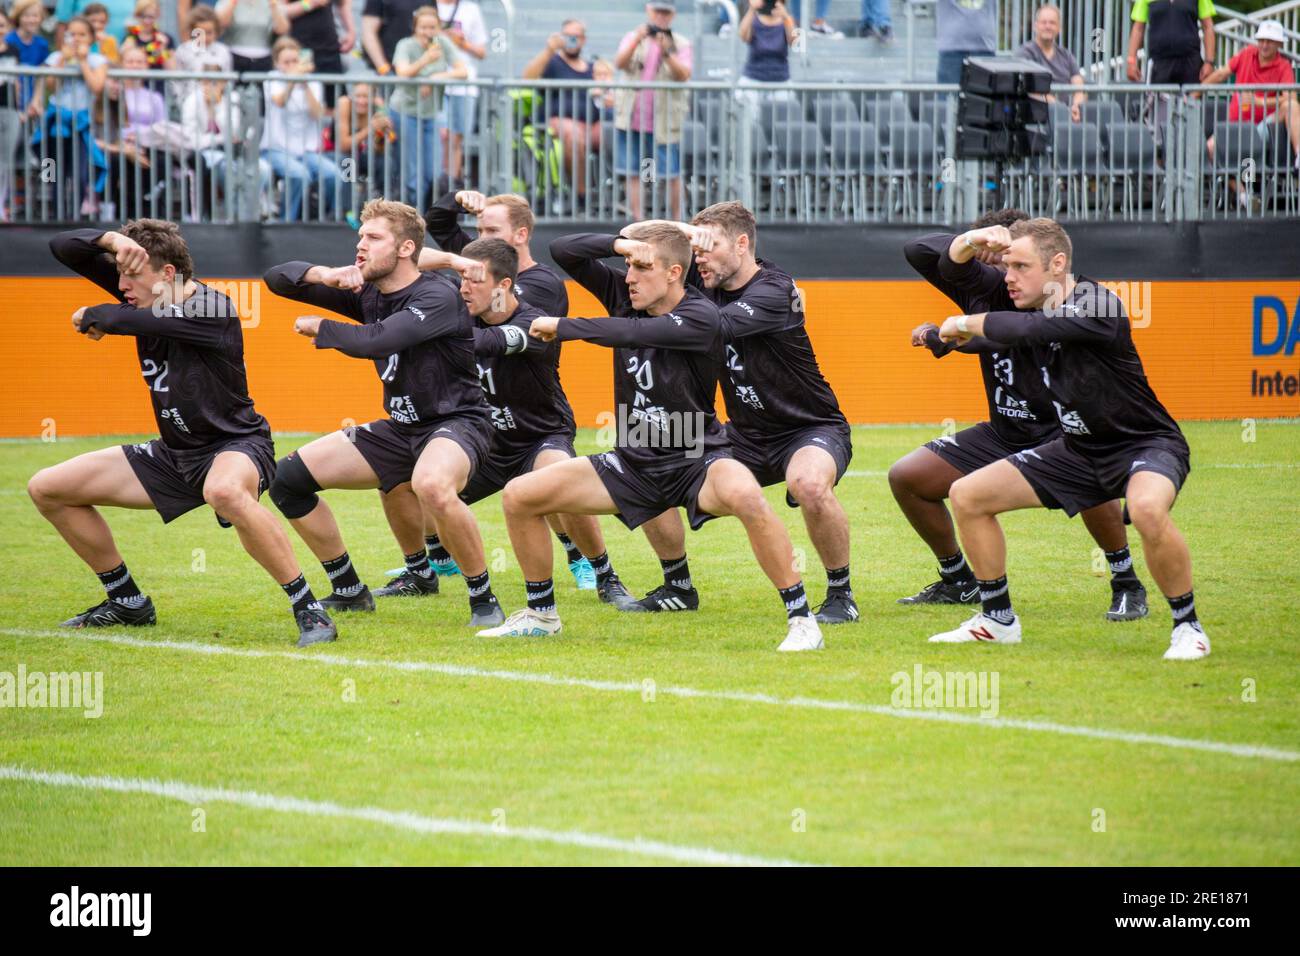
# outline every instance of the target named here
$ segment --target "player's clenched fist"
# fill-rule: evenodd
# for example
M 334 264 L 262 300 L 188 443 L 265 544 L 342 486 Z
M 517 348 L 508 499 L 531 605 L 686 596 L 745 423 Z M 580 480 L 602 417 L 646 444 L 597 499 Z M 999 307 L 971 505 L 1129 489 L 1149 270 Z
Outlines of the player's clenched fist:
M 486 204 L 486 197 L 483 193 L 472 190 L 461 190 L 456 193 L 454 201 L 469 213 L 476 216 L 481 214 Z
M 1006 250 L 1013 241 L 1008 228 L 999 224 L 982 229 L 974 230 L 965 233 L 966 242 L 978 249 L 996 253 L 1000 253 Z
M 939 332 L 939 327 L 932 323 L 923 323 L 915 328 L 911 334 L 911 345 L 915 347 L 922 347 L 926 345 L 926 338 L 930 331 Z
M 939 334 L 942 341 L 947 342 L 955 341 L 964 343 L 970 339 L 973 333 L 969 331 L 966 326 L 969 316 L 963 315 L 948 317 L 939 330 Z
M 324 270 L 321 276 L 321 284 L 339 289 L 360 292 L 364 282 L 361 270 L 356 264 Z
M 453 256 L 451 260 L 451 267 L 457 271 L 462 277 L 472 282 L 482 282 L 486 280 L 486 270 L 484 262 L 461 256 Z
M 549 342 L 555 340 L 557 332 L 559 318 L 551 316 L 540 316 L 532 320 L 529 331 L 530 335 L 543 341 Z
M 113 250 L 116 266 L 120 274 L 127 275 L 133 275 L 139 272 L 148 264 L 149 258 L 147 251 L 135 241 L 123 235 L 116 233 L 112 233 Z
M 301 316 L 295 320 L 294 331 L 299 334 L 313 339 L 318 333 L 320 324 L 322 320 L 319 316 Z
M 691 245 L 695 250 L 707 252 L 713 248 L 714 242 L 713 234 L 707 227 L 688 225 L 683 228 Z

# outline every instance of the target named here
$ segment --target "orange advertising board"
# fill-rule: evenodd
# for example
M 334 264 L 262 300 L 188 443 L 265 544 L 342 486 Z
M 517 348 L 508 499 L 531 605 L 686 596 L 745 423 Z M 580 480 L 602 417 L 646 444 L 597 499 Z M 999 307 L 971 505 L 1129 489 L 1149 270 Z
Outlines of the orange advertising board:
M 1253 280 L 1128 283 L 1117 288 L 1134 321 L 1134 338 L 1156 392 L 1178 419 L 1300 416 L 1300 281 Z M 69 317 L 77 307 L 104 301 L 105 295 L 82 278 L 0 278 L 0 313 L 4 316 L 0 354 L 0 437 L 149 433 L 154 426 L 131 339 L 111 336 L 94 343 L 72 331 Z M 986 410 L 975 358 L 956 354 L 940 360 L 908 344 L 910 329 L 925 321 L 939 323 L 956 309 L 940 294 L 920 281 L 813 281 L 802 283 L 808 310 L 808 328 L 824 372 L 851 423 L 970 421 L 984 418 Z M 260 282 L 244 281 L 232 295 L 246 322 L 245 347 L 251 394 L 276 431 L 320 432 L 381 416 L 380 388 L 372 364 L 321 350 L 291 331 L 294 318 L 312 309 L 272 295 Z M 598 415 L 612 406 L 611 351 L 584 343 L 567 343 L 560 374 L 581 428 L 596 425 Z M 604 313 L 588 293 L 569 282 L 572 315 L 598 316 Z

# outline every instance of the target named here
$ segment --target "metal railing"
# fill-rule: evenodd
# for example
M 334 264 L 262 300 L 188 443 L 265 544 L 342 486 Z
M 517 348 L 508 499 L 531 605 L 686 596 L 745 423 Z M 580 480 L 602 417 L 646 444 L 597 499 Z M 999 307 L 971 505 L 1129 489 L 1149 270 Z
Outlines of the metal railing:
M 464 184 L 476 189 L 525 195 L 541 221 L 590 222 L 657 216 L 680 218 L 721 199 L 741 199 L 765 222 L 964 222 L 1002 204 L 1067 219 L 1157 221 L 1299 214 L 1300 87 L 1088 85 L 1076 117 L 1069 108 L 1080 87 L 1056 88 L 1045 153 L 1014 164 L 960 160 L 956 152 L 958 91 L 953 86 L 818 84 L 757 85 L 487 80 L 438 83 L 389 77 L 113 71 L 99 96 L 78 92 L 79 74 L 71 70 L 5 66 L 0 73 L 15 105 L 24 106 L 23 79 L 52 87 L 34 113 L 9 110 L 9 152 L 0 150 L 0 212 L 20 222 L 116 221 L 145 215 L 182 221 L 352 222 L 367 198 L 382 196 L 424 207 L 452 185 L 443 162 L 439 105 L 446 85 L 477 86 L 481 95 L 469 100 L 475 124 L 464 142 Z M 653 143 L 651 135 L 617 128 L 617 101 L 638 95 L 683 114 L 677 141 Z M 1232 100 L 1244 93 L 1264 97 L 1241 112 L 1262 122 L 1236 118 Z

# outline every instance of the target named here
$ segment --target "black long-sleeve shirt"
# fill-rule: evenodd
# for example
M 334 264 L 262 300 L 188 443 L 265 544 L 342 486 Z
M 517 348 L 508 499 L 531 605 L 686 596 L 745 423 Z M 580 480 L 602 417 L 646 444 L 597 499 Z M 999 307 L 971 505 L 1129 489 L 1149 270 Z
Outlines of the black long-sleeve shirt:
M 242 328 L 236 306 L 227 296 L 196 280 L 194 294 L 167 309 L 137 308 L 126 303 L 118 287 L 119 275 L 113 256 L 97 245 L 105 230 L 91 228 L 61 232 L 49 241 L 54 256 L 62 263 L 108 292 L 117 302 L 89 307 L 83 317 L 82 332 L 93 326 L 105 334 L 133 336 L 161 440 L 180 459 L 203 457 L 215 447 L 234 439 L 255 436 L 270 438 L 269 424 L 256 410 L 249 394 L 244 360 Z
M 692 457 L 728 447 L 724 432 L 717 420 L 714 405 L 718 370 L 724 359 L 721 319 L 716 305 L 688 286 L 683 297 L 669 312 L 653 316 L 632 307 L 624 275 L 601 260 L 614 257 L 615 235 L 580 234 L 557 238 L 549 248 L 555 262 L 603 303 L 610 318 L 561 318 L 557 328 L 558 340 L 582 339 L 614 349 L 614 391 L 619 423 L 617 448 L 621 457 L 646 474 L 666 473 L 682 466 L 683 450 Z M 653 443 L 641 440 L 640 432 L 654 431 Z
M 536 263 L 518 273 L 514 288 L 515 294 L 540 310 L 544 316 L 568 316 L 569 301 L 566 287 L 561 277 L 543 263 Z M 442 250 L 459 255 L 474 238 L 459 225 L 459 216 L 463 210 L 455 200 L 455 192 L 448 192 L 437 200 L 425 215 L 427 232 Z
M 1004 441 L 1016 447 L 1032 447 L 1056 437 L 1058 430 L 1055 416 L 1042 384 L 1041 355 L 1034 347 L 1013 348 L 987 335 L 975 338 L 959 350 L 978 353 L 991 426 Z M 1006 291 L 1003 272 L 973 259 L 965 263 L 956 263 L 948 256 L 948 250 L 956 235 L 939 233 L 924 236 L 905 244 L 904 254 L 913 269 L 956 304 L 963 314 L 976 314 L 993 310 L 1014 310 L 1015 306 Z M 937 358 L 959 348 L 954 343 L 943 343 L 934 330 L 927 337 L 927 346 Z
M 387 294 L 367 282 L 358 293 L 303 281 L 312 264 L 298 260 L 271 268 L 264 277 L 269 288 L 276 294 L 343 315 L 359 325 L 326 319 L 321 322 L 315 341 L 316 348 L 332 348 L 352 357 L 371 359 L 383 384 L 385 408 L 392 421 L 402 424 L 429 424 L 448 417 L 469 414 L 488 416 L 490 412 L 478 383 L 473 323 L 456 286 L 441 276 L 425 273 L 402 289 Z
M 573 415 L 559 381 L 558 370 L 560 346 L 558 341 L 546 342 L 527 334 L 533 320 L 544 313 L 521 301 L 509 318 L 496 325 L 487 324 L 480 318 L 475 320 L 474 336 L 479 378 L 486 400 L 491 407 L 494 427 L 493 454 L 508 457 L 524 453 L 547 437 L 563 434 L 573 438 L 576 432 Z
M 1184 444 L 1181 430 L 1151 388 L 1132 338 L 1130 324 L 1122 301 L 1106 288 L 1080 275 L 1060 306 L 1049 311 L 992 311 L 984 318 L 984 334 L 1017 348 L 1023 345 L 1035 347 L 1045 355 L 1043 377 L 1067 442 L 1085 454 L 1104 455 L 1143 440 L 1162 437 Z
M 819 425 L 848 425 L 835 396 L 822 374 L 806 330 L 803 298 L 792 277 L 776 266 L 759 260 L 759 271 L 740 289 L 729 291 L 722 288 L 706 289 L 694 267 L 688 274 L 688 282 L 719 307 L 726 355 L 718 375 L 728 377 L 731 387 L 722 390 L 731 426 L 758 440 L 777 439 L 793 431 Z

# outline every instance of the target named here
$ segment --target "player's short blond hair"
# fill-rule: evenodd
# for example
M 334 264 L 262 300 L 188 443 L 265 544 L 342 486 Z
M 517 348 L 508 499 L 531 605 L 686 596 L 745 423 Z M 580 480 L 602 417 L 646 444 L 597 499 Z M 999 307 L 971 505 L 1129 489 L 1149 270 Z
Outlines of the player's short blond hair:
M 405 241 L 410 240 L 416 245 L 412 257 L 417 260 L 422 247 L 426 225 L 424 219 L 414 207 L 403 203 L 380 198 L 376 198 L 367 202 L 362 209 L 360 219 L 362 223 L 375 219 L 384 219 L 389 223 L 399 245 Z
M 485 208 L 489 206 L 502 206 L 506 211 L 507 219 L 512 230 L 527 229 L 530 238 L 535 225 L 535 217 L 527 200 L 521 196 L 514 194 L 498 194 L 485 198 Z
M 1008 229 L 1013 239 L 1029 237 L 1045 268 L 1057 254 L 1064 254 L 1066 272 L 1072 267 L 1072 243 L 1067 233 L 1059 223 L 1049 218 L 1040 217 L 1013 222 Z

